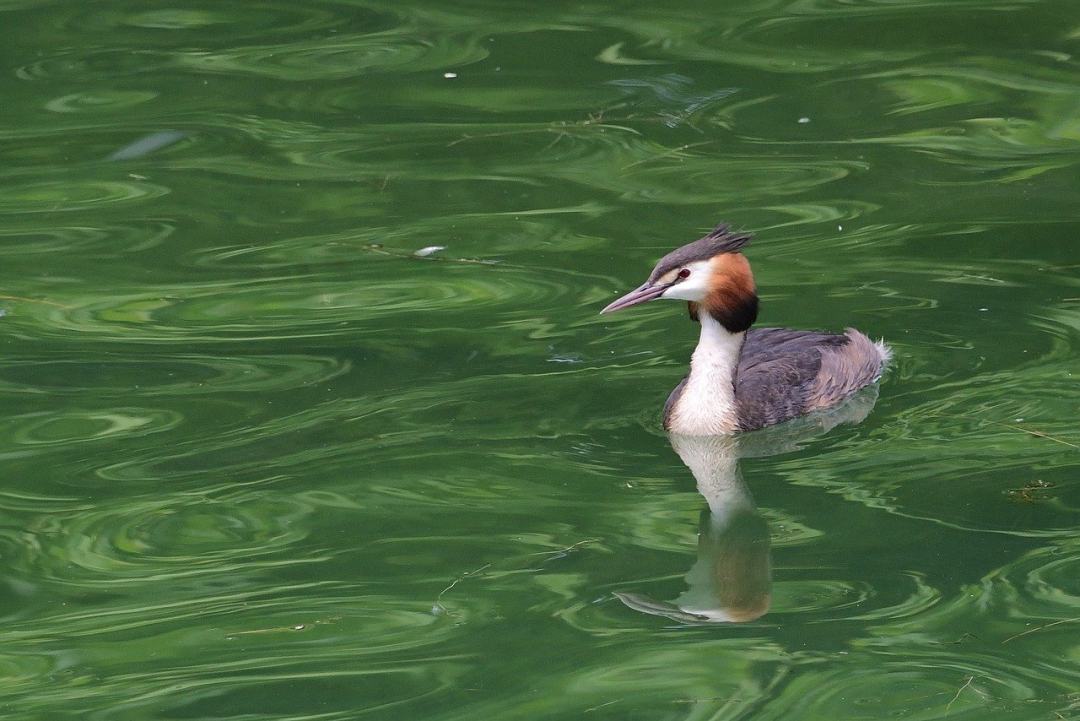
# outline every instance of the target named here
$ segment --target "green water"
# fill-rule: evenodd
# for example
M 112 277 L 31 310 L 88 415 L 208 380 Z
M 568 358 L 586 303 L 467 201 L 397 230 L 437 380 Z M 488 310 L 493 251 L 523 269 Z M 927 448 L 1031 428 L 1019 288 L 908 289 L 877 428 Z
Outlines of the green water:
M 1080 7 L 1072 0 L 748 0 L 744 2 L 185 2 L 0 0 L 0 615 L 0 714 L 6 719 L 437 719 L 826 719 L 1080 719 L 1080 240 Z M 878 393 L 835 429 L 790 428 L 732 449 L 679 450 L 725 460 L 688 469 L 658 426 L 661 403 L 683 373 L 697 331 L 679 305 L 659 303 L 600 318 L 598 308 L 642 281 L 657 257 L 722 220 L 758 234 L 748 251 L 762 291 L 763 324 L 837 330 L 849 324 L 890 342 L 896 358 Z

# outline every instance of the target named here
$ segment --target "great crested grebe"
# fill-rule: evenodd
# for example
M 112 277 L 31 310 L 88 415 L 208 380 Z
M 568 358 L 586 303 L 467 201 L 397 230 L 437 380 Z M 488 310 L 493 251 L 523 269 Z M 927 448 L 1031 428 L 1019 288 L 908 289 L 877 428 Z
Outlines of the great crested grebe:
M 763 428 L 837 403 L 879 378 L 891 354 L 884 342 L 875 343 L 854 328 L 835 334 L 777 328 L 750 329 L 758 313 L 758 299 L 750 264 L 740 250 L 749 243 L 751 235 L 733 232 L 723 223 L 707 235 L 662 257 L 644 284 L 603 308 L 603 314 L 660 298 L 688 301 L 690 317 L 701 324 L 700 339 L 692 356 L 690 373 L 670 394 L 662 415 L 665 430 L 690 435 L 726 434 Z

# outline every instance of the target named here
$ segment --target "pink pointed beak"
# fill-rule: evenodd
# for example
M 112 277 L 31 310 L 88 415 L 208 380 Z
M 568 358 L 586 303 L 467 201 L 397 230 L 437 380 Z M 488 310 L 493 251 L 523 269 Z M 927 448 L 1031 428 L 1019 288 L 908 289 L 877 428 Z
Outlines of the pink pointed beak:
M 638 288 L 624 295 L 608 305 L 600 311 L 600 314 L 604 314 L 656 299 L 660 297 L 669 286 L 665 285 L 654 286 L 647 282 Z

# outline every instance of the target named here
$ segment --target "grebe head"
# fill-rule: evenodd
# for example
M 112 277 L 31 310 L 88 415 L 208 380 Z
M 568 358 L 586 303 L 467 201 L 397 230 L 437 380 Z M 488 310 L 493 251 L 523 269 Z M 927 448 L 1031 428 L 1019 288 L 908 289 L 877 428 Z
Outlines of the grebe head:
M 644 284 L 605 307 L 600 313 L 607 313 L 660 298 L 688 301 L 691 318 L 698 321 L 698 314 L 703 310 L 733 333 L 747 330 L 756 319 L 758 306 L 755 283 L 747 260 L 740 251 L 750 241 L 751 235 L 731 232 L 728 226 L 721 224 L 707 235 L 673 251 L 661 258 Z

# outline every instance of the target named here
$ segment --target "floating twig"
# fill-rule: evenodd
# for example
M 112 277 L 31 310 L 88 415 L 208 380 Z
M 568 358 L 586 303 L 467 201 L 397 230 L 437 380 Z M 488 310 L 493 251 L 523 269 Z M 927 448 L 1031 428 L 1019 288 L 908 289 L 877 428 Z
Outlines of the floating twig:
M 1075 444 L 1053 436 L 1047 433 L 1022 427 L 987 419 L 988 422 L 1024 432 L 1037 437 L 1044 438 L 1051 441 L 1077 449 L 1080 449 L 1080 445 Z
M 441 601 L 442 597 L 456 586 L 458 583 L 491 567 L 492 563 L 488 563 L 471 571 L 469 571 L 457 577 L 437 595 L 432 607 L 432 614 L 439 615 L 446 610 Z
M 1002 641 L 1002 644 L 1007 643 L 1017 638 L 1051 627 L 1066 623 L 1080 621 L 1080 617 L 1074 617 L 1076 618 L 1062 619 L 1016 634 Z
M 703 141 L 701 142 L 685 144 L 662 153 L 630 163 L 626 165 L 622 166 L 621 170 L 625 170 L 639 165 L 657 160 L 673 155 L 677 155 L 683 151 L 693 147 L 697 147 L 710 144 L 716 141 Z
M 495 562 L 489 562 L 475 569 L 466 572 L 457 577 L 437 595 L 432 607 L 432 614 L 440 615 L 447 610 L 441 602 L 443 597 L 459 583 L 492 567 Z M 561 549 L 550 551 L 544 551 L 511 557 L 504 560 L 508 562 L 536 556 L 549 556 L 553 558 L 563 556 L 580 547 L 600 540 L 591 538 L 580 541 Z
M 987 418 L 975 418 L 968 414 L 954 414 L 938 412 L 933 415 L 956 418 L 961 418 L 983 422 L 1023 432 L 1036 437 L 1042 438 L 1076 449 L 1080 449 L 1080 445 L 1061 439 L 1044 432 L 1027 428 L 1020 426 Z
M 623 699 L 618 699 L 610 701 L 586 709 L 581 713 L 588 713 L 605 707 L 614 704 L 619 703 Z
M 952 700 L 950 700 L 946 706 L 946 713 L 948 713 L 951 708 L 953 704 L 960 696 L 963 691 L 969 686 L 970 686 L 974 678 L 974 675 L 968 677 L 967 681 L 958 689 Z
M 558 550 L 550 551 L 543 551 L 529 554 L 525 557 L 531 556 L 546 555 L 555 557 L 564 556 L 570 552 L 584 545 L 594 543 L 599 541 L 599 539 L 591 538 L 593 539 L 586 539 L 575 543 L 570 546 Z

